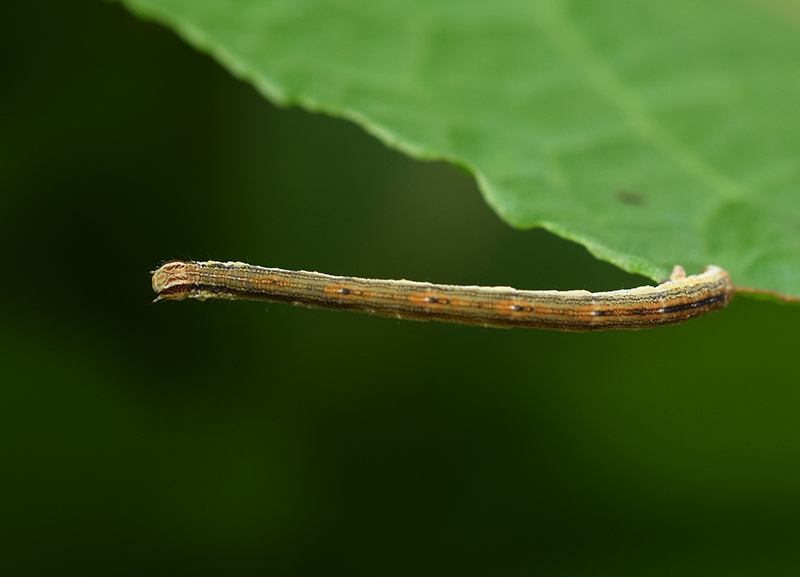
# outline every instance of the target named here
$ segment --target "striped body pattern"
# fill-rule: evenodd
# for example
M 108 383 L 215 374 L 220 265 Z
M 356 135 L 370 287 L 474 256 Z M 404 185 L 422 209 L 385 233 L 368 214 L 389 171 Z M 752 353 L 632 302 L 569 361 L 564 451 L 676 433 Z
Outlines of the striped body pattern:
M 446 285 L 400 280 L 382 280 L 327 275 L 322 273 L 261 267 L 239 262 L 196 261 L 170 261 L 153 271 L 152 284 L 158 300 L 207 299 L 252 300 L 288 303 L 303 307 L 351 311 L 406 320 L 426 321 L 430 320 L 497 328 L 519 327 L 576 332 L 613 329 L 634 330 L 678 323 L 726 307 L 734 292 L 728 273 L 716 266 L 706 267 L 700 275 L 687 276 L 680 266 L 674 268 L 670 279 L 657 286 L 594 293 L 587 291 L 518 290 L 510 287 L 491 287 Z

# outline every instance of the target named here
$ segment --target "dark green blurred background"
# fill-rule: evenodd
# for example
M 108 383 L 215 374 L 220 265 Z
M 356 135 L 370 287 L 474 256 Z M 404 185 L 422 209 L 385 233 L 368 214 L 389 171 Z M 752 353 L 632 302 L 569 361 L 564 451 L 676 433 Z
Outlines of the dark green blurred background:
M 0 572 L 7 574 L 341 574 L 666 575 L 797 574 L 800 569 L 800 393 L 797 376 L 800 308 L 737 299 L 727 311 L 680 326 L 634 333 L 563 334 L 414 323 L 256 303 L 190 302 L 153 304 L 148 271 L 170 258 L 235 260 L 336 274 L 537 288 L 602 290 L 636 286 L 645 282 L 594 260 L 581 248 L 539 231 L 511 231 L 484 204 L 471 177 L 448 165 L 416 162 L 392 151 L 348 122 L 274 106 L 167 30 L 135 19 L 118 5 L 89 0 L 77 2 L 36 1 L 5 8 L 2 20 L 2 90 L 0 96 L 0 243 L 5 259 L 0 330 Z

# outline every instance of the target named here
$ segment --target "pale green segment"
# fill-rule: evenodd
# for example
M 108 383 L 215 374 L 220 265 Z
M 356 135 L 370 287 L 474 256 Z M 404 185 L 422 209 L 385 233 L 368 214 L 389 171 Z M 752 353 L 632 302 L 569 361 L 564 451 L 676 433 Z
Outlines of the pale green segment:
M 388 144 L 418 158 L 451 160 L 473 171 L 489 205 L 508 223 L 521 228 L 540 226 L 586 245 L 596 256 L 658 280 L 667 276 L 672 264 L 682 264 L 692 274 L 708 263 L 726 267 L 735 283 L 800 296 L 800 5 L 777 1 L 675 0 L 669 2 L 510 0 L 124 0 L 136 13 L 165 23 L 279 104 L 295 104 L 354 120 Z

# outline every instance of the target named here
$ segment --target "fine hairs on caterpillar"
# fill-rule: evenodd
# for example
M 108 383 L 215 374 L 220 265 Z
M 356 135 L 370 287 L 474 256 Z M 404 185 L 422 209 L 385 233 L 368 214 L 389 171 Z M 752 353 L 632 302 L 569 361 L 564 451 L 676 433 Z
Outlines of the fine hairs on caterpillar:
M 675 266 L 669 279 L 657 286 L 594 293 L 587 291 L 518 290 L 510 287 L 493 287 L 446 285 L 400 280 L 386 280 L 333 276 L 317 272 L 297 271 L 261 267 L 239 262 L 196 261 L 169 261 L 152 272 L 152 285 L 158 300 L 207 299 L 250 300 L 289 303 L 298 306 L 350 311 L 405 320 L 436 321 L 497 328 L 518 327 L 576 332 L 617 329 L 635 330 L 679 323 L 726 307 L 735 292 L 727 271 L 715 266 L 708 266 L 699 275 L 687 276 L 681 266 Z

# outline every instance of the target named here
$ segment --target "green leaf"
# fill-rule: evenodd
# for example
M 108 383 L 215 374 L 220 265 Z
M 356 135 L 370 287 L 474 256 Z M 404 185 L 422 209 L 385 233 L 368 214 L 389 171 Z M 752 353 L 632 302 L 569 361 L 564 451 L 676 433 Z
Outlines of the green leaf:
M 467 167 L 475 176 L 488 204 L 508 223 L 520 229 L 539 226 L 585 245 L 595 256 L 655 279 L 665 278 L 673 264 L 683 264 L 691 274 L 710 263 L 728 269 L 735 284 L 800 296 L 800 20 L 800 8 L 788 2 L 770 1 L 677 0 L 670 2 L 529 0 L 123 0 L 137 14 L 166 24 L 280 105 L 294 104 L 353 120 L 389 145 L 420 159 L 444 159 Z

